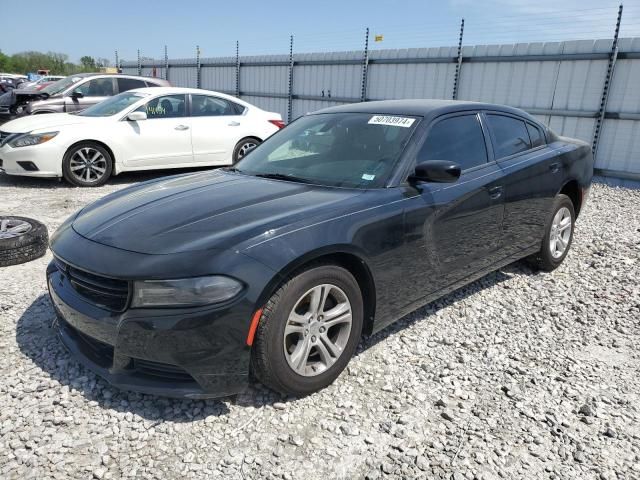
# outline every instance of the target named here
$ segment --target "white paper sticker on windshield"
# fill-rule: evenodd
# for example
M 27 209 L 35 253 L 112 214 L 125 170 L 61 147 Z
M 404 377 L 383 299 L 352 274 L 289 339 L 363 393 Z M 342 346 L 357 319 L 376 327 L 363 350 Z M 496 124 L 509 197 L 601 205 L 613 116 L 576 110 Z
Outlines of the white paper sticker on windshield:
M 396 116 L 382 115 L 375 115 L 367 122 L 370 124 L 385 125 L 403 127 L 408 128 L 414 123 L 415 119 L 413 118 Z
M 368 181 L 374 180 L 375 176 L 376 175 L 370 174 L 363 174 L 361 178 Z

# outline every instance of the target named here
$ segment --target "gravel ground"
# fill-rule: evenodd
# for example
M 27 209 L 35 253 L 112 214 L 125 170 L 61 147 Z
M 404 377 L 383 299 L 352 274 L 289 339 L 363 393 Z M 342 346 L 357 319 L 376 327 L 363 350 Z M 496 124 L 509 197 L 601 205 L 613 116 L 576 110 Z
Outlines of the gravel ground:
M 348 369 L 329 389 L 302 399 L 282 398 L 256 383 L 238 397 L 208 401 L 177 401 L 115 390 L 80 365 L 66 353 L 50 326 L 55 315 L 46 295 L 44 269 L 51 256 L 0 270 L 0 479 L 55 478 L 298 478 L 317 479 L 338 478 L 555 479 L 640 479 L 640 190 L 616 189 L 597 183 L 578 223 L 571 254 L 560 268 L 551 274 L 535 273 L 520 263 L 509 266 L 415 312 L 379 334 L 364 340 Z M 99 189 L 76 189 L 54 182 L 0 177 L 0 210 L 41 219 L 52 231 L 71 213 L 95 198 L 155 175 L 127 175 Z

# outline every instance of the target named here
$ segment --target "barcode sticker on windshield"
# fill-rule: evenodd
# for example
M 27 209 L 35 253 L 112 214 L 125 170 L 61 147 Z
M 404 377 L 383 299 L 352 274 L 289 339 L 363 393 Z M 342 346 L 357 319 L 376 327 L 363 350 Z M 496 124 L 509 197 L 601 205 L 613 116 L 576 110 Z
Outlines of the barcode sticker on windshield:
M 374 115 L 368 122 L 369 124 L 384 125 L 403 127 L 408 128 L 414 123 L 415 119 L 413 118 L 396 116 L 382 115 Z

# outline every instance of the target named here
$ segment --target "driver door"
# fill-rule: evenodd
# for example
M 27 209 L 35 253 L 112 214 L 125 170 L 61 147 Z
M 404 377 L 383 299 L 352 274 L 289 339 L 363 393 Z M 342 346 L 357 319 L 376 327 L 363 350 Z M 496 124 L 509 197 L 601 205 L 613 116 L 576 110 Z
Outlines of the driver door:
M 102 78 L 92 78 L 78 85 L 69 92 L 65 98 L 65 112 L 74 112 L 81 111 L 106 99 L 114 95 L 115 91 L 114 78 L 110 77 L 104 77 Z
M 178 167 L 193 163 L 193 156 L 191 140 L 191 120 L 188 115 L 186 95 L 181 94 L 163 96 L 152 99 L 136 110 L 147 113 L 147 120 L 135 121 L 124 120 L 118 123 L 121 134 L 120 139 L 122 147 L 125 152 L 124 164 L 131 169 L 140 169 Z
M 455 183 L 440 183 L 424 182 L 414 186 L 418 191 L 406 213 L 407 237 L 416 240 L 414 256 L 420 263 L 419 274 L 414 280 L 420 287 L 417 291 L 424 295 L 435 292 L 486 268 L 500 259 L 503 234 L 504 203 L 502 170 L 491 158 L 479 116 L 474 111 L 439 118 L 430 127 L 418 157 L 418 162 L 429 160 L 448 160 L 460 164 L 462 171 L 460 178 Z

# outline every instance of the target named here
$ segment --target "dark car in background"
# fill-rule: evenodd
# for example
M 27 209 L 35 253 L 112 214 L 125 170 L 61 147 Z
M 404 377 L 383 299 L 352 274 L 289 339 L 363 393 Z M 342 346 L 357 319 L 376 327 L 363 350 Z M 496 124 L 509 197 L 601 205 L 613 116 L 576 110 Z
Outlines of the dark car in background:
M 59 318 L 57 327 L 62 341 L 85 365 L 119 387 L 157 394 L 193 398 L 229 395 L 245 389 L 251 372 L 266 385 L 287 394 L 304 395 L 327 386 L 343 371 L 362 335 L 376 332 L 413 310 L 496 269 L 523 258 L 542 270 L 551 271 L 564 261 L 573 239 L 574 223 L 584 204 L 594 171 L 591 148 L 583 142 L 558 136 L 524 111 L 499 105 L 450 101 L 402 100 L 353 104 L 331 108 L 300 118 L 265 141 L 233 167 L 154 180 L 114 192 L 65 220 L 50 241 L 54 257 L 46 272 L 49 292 Z
M 138 88 L 158 86 L 170 86 L 169 82 L 163 79 L 115 74 L 88 73 L 84 74 L 71 75 L 49 85 L 41 90 L 31 89 L 17 89 L 0 95 L 0 124 L 22 116 L 47 113 L 69 113 L 83 110 L 112 96 L 122 92 Z

